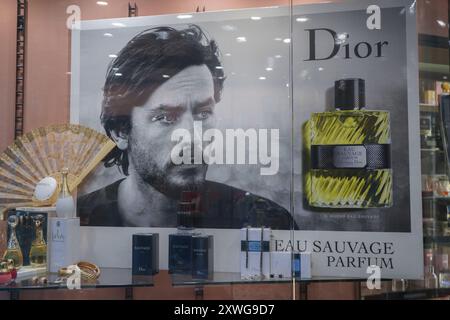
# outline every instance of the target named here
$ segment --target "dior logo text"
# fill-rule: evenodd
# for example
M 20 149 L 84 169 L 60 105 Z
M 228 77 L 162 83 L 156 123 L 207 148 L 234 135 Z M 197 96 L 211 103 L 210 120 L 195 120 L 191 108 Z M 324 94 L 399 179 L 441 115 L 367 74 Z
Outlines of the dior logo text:
M 334 30 L 326 28 L 319 28 L 315 29 L 305 29 L 309 36 L 309 58 L 304 61 L 313 61 L 328 60 L 336 57 L 340 57 L 344 59 L 352 59 L 356 58 L 361 59 L 365 59 L 371 57 L 380 58 L 385 56 L 384 51 L 389 44 L 389 41 L 380 41 L 372 44 L 365 41 L 354 43 L 351 40 L 350 34 L 346 33 L 341 33 L 339 34 Z M 318 43 L 325 43 L 329 43 L 328 46 L 321 47 L 321 50 L 318 49 Z

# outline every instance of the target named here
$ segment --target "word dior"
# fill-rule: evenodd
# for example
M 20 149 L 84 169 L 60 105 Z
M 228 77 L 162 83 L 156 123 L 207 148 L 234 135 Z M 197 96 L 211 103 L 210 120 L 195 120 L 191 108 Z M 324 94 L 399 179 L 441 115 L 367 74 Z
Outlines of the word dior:
M 350 35 L 346 33 L 339 34 L 334 30 L 326 28 L 319 28 L 315 29 L 304 29 L 309 35 L 309 58 L 304 61 L 315 61 L 328 60 L 333 58 L 340 54 L 345 59 L 350 59 L 355 58 L 365 59 L 371 56 L 378 58 L 384 57 L 383 53 L 384 53 L 383 49 L 389 45 L 389 41 L 380 41 L 373 44 L 366 42 L 359 42 L 355 44 L 347 43 L 350 38 Z M 323 41 L 326 39 L 331 42 L 331 51 L 317 53 L 317 40 L 319 34 Z
M 334 30 L 326 28 L 319 28 L 315 29 L 305 29 L 305 31 L 309 33 L 309 59 L 304 61 L 311 61 L 328 60 L 336 57 L 343 47 L 344 59 L 352 59 L 352 52 L 357 58 L 364 59 L 370 57 L 374 53 L 377 58 L 383 57 L 383 48 L 389 45 L 389 41 L 380 41 L 372 45 L 367 42 L 359 42 L 351 48 L 351 44 L 346 42 L 350 39 L 350 35 L 346 33 L 339 34 Z M 366 26 L 368 30 L 381 30 L 381 8 L 376 5 L 371 5 L 367 7 L 366 13 L 369 15 L 366 21 Z M 316 35 L 319 33 L 325 37 L 333 41 L 332 44 L 332 52 L 322 53 L 322 54 L 319 58 L 316 53 Z
M 267 167 L 260 168 L 260 175 L 274 175 L 278 173 L 279 167 L 279 129 L 248 129 L 245 131 L 242 129 L 225 129 L 225 137 L 219 129 L 209 129 L 203 132 L 201 121 L 194 121 L 193 137 L 189 130 L 180 128 L 173 131 L 171 137 L 171 141 L 178 143 L 172 148 L 171 155 L 171 159 L 174 165 L 187 164 L 251 164 L 260 164 Z M 202 143 L 208 143 L 205 148 Z M 270 150 L 268 147 L 270 137 Z M 224 153 L 224 141 L 225 143 L 225 156 Z

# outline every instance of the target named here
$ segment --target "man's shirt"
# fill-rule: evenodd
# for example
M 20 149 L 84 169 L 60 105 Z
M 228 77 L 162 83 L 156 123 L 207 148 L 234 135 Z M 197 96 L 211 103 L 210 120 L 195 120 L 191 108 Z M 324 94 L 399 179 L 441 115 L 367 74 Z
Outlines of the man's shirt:
M 211 228 L 238 229 L 249 226 L 256 227 L 269 227 L 273 229 L 284 230 L 297 229 L 296 225 L 288 211 L 275 203 L 271 201 L 236 188 L 225 185 L 217 182 L 206 181 L 203 190 L 199 195 L 200 199 L 199 210 L 196 214 L 195 223 L 195 228 Z M 124 222 L 119 211 L 118 200 L 118 192 L 119 186 L 123 179 L 117 182 L 79 198 L 77 204 L 79 217 L 82 225 L 89 226 L 112 226 L 116 227 L 125 226 Z M 151 227 L 169 227 L 163 225 Z M 178 200 L 173 200 L 175 204 Z M 151 214 L 151 208 L 149 208 Z

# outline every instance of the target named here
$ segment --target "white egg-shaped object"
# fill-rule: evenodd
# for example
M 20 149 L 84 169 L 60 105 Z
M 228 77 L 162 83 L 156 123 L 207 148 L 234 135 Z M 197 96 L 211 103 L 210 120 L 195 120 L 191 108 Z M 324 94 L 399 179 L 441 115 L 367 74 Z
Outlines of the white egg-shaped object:
M 35 199 L 39 200 L 40 201 L 45 201 L 50 199 L 57 189 L 58 185 L 57 180 L 51 177 L 46 177 L 40 181 L 39 182 L 36 186 L 35 188 L 34 195 Z

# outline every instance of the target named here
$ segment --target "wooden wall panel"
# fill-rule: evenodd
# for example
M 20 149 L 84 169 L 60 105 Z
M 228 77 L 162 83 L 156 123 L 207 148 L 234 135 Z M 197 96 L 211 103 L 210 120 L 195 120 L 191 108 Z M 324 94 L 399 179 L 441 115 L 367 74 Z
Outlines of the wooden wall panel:
M 15 55 L 16 47 L 16 0 L 2 0 L 0 3 L 0 38 L 1 42 L 0 51 L 0 151 L 2 151 L 14 140 L 14 123 L 15 101 L 15 71 L 16 59 Z
M 418 29 L 420 33 L 439 36 L 447 38 L 449 34 L 448 23 L 448 0 L 417 0 L 417 15 Z M 441 25 L 438 21 L 444 22 L 445 25 Z

